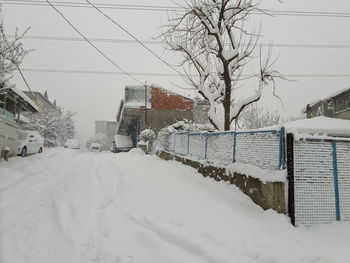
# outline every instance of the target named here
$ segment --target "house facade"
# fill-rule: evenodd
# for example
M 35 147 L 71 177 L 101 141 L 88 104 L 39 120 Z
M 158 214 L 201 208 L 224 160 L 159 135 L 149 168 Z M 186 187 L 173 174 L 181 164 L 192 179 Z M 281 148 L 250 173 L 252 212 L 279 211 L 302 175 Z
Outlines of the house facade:
M 199 104 L 194 100 L 172 92 L 160 87 L 153 85 L 149 86 L 125 86 L 125 98 L 121 103 L 117 115 L 117 134 L 124 135 L 130 135 L 135 144 L 136 144 L 138 136 L 143 129 L 151 129 L 157 133 L 160 129 L 182 120 L 190 120 L 202 123 L 204 123 L 206 114 L 209 108 L 205 103 Z
M 13 85 L 13 86 L 6 88 L 2 88 L 0 94 L 0 158 L 2 155 L 4 150 L 7 148 L 11 156 L 16 154 L 17 141 L 18 134 L 18 124 L 23 118 L 22 112 L 37 112 L 38 108 L 34 102 L 24 93 Z
M 49 100 L 47 91 L 44 92 L 44 94 L 42 94 L 39 92 L 34 91 L 32 92 L 28 91 L 24 91 L 25 94 L 38 106 L 39 110 L 39 112 L 43 112 L 49 110 L 54 110 L 57 108 L 55 100 L 53 103 Z
M 350 120 L 350 88 L 347 88 L 331 95 L 326 98 L 314 102 L 309 104 L 303 109 L 303 113 L 305 113 L 307 118 L 311 118 L 319 116 L 322 116 L 334 118 L 345 119 Z

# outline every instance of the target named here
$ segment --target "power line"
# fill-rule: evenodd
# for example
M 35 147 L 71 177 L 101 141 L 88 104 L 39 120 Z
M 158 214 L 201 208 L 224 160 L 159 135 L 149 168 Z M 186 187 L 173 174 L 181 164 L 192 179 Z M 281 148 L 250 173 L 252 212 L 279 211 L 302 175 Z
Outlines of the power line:
M 56 69 L 45 69 L 35 68 L 37 69 L 31 68 L 23 68 L 22 70 L 27 72 L 40 73 L 53 73 L 82 74 L 105 75 L 124 75 L 124 72 L 112 71 L 107 71 L 85 70 L 78 70 Z M 350 77 L 350 74 L 345 73 L 343 74 L 283 74 L 283 76 L 290 78 L 319 78 L 317 77 L 326 78 L 333 78 Z M 132 72 L 134 73 L 129 73 L 136 76 L 151 76 L 172 77 L 179 77 L 179 75 L 174 73 L 162 73 L 142 72 Z M 251 77 L 251 75 L 243 75 L 241 76 L 247 77 L 247 76 Z
M 126 75 L 133 79 L 139 83 L 143 85 L 143 83 L 139 80 L 134 77 L 126 71 L 113 60 L 107 56 L 104 52 L 97 47 L 90 41 L 86 38 L 84 34 L 79 31 L 61 12 L 53 5 L 51 3 L 49 0 L 46 0 L 49 5 L 59 14 L 60 14 L 65 21 L 83 38 L 96 50 L 111 63 L 116 67 L 122 72 Z
M 264 43 L 261 45 L 264 47 L 268 47 L 273 46 L 271 47 L 286 48 L 313 48 L 334 49 L 346 49 L 350 48 L 350 44 L 309 44 L 287 43 L 274 43 L 270 44 Z M 25 36 L 21 39 L 34 40 L 60 41 L 84 42 L 85 42 L 85 39 L 74 37 L 54 36 L 32 35 L 30 36 Z M 128 39 L 101 38 L 86 38 L 92 42 L 110 43 L 131 44 L 138 44 L 139 42 L 134 40 Z M 150 40 L 139 40 L 145 44 L 159 45 L 162 41 Z M 5 35 L 9 38 L 13 38 L 13 35 Z M 242 45 L 247 45 L 247 43 L 242 43 Z
M 316 17 L 322 17 L 345 18 L 350 18 L 350 13 L 344 12 L 335 12 L 313 11 L 307 11 L 285 10 L 268 10 L 268 13 L 275 16 L 293 16 Z M 182 7 L 172 6 L 142 5 L 120 4 L 111 4 L 103 3 L 101 4 L 96 4 L 99 8 L 104 9 L 114 9 L 127 10 L 150 11 L 160 11 L 164 12 L 173 11 L 181 11 L 185 10 Z M 15 0 L 11 1 L 7 0 L 1 0 L 0 2 L 4 4 L 11 5 L 17 5 L 40 6 L 46 6 L 46 2 L 38 0 L 39 1 L 27 0 Z M 66 7 L 91 8 L 93 8 L 85 3 L 58 1 L 54 1 L 55 6 Z M 261 15 L 261 13 L 256 12 L 251 14 Z
M 103 12 L 101 10 L 88 0 L 84 0 L 93 7 L 101 14 L 109 20 L 115 25 L 121 29 L 130 36 L 138 43 L 148 51 L 154 56 L 170 68 L 174 71 L 178 73 L 184 80 L 188 81 L 184 75 L 182 73 L 167 62 L 141 41 L 133 34 L 123 26 L 121 25 L 109 16 Z

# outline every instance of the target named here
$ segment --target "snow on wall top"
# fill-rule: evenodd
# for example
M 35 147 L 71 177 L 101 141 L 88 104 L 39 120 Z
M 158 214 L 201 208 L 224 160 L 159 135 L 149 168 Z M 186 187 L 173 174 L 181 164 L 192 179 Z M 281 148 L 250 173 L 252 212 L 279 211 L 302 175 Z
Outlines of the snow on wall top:
M 321 116 L 315 118 L 298 120 L 286 123 L 280 126 L 285 127 L 286 132 L 297 133 L 314 133 L 331 135 L 336 136 L 350 136 L 350 121 L 348 120 L 332 118 Z
M 315 105 L 321 101 L 325 101 L 337 96 L 349 90 L 350 90 L 349 86 L 348 88 L 345 88 L 333 93 L 326 97 L 325 98 L 316 100 L 308 104 L 311 107 Z M 306 106 L 304 107 L 303 108 L 301 112 L 304 113 L 306 112 Z

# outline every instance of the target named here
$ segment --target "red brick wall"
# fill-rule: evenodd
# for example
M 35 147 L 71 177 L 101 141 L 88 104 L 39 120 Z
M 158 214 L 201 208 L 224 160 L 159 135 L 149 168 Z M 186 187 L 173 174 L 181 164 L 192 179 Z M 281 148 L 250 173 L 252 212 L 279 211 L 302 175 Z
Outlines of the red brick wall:
M 179 110 L 192 110 L 193 106 L 193 102 L 190 100 L 175 94 L 170 94 L 163 90 L 158 88 L 152 88 L 151 92 L 152 96 L 152 109 L 158 109 Z

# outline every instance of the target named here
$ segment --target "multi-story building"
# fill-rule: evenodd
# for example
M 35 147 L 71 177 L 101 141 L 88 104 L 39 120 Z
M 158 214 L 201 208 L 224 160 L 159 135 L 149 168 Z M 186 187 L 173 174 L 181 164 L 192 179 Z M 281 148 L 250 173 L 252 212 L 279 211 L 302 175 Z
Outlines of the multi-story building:
M 143 129 L 151 129 L 157 133 L 160 129 L 182 120 L 191 120 L 200 123 L 206 123 L 207 121 L 206 115 L 209 108 L 205 102 L 199 102 L 195 100 L 169 91 L 155 85 L 149 86 L 125 86 L 125 96 L 123 101 L 121 101 L 117 116 L 117 134 L 124 135 L 130 135 L 135 144 L 140 133 Z

